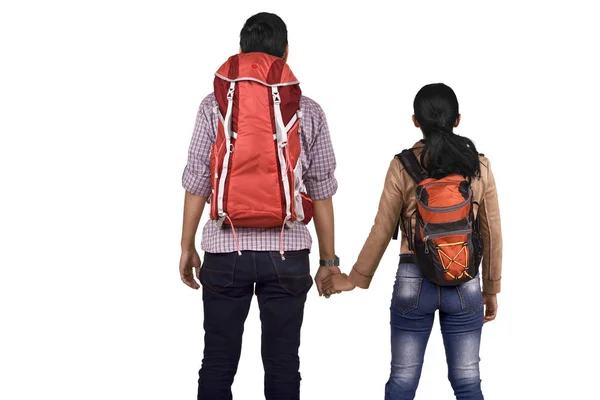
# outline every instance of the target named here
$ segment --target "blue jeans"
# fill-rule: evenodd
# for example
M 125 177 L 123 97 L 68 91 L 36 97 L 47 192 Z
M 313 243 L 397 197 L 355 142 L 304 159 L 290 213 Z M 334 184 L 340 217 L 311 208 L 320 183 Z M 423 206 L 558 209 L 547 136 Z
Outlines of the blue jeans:
M 391 373 L 385 389 L 385 400 L 405 400 L 414 399 L 421 373 L 426 347 L 433 325 L 435 313 L 438 308 L 448 367 L 448 377 L 457 400 L 479 400 L 483 399 L 479 369 L 479 353 L 481 333 L 483 324 L 483 300 L 478 276 L 460 286 L 446 287 L 439 286 L 425 279 L 415 264 L 402 262 L 407 259 L 402 256 L 397 274 L 391 306 L 391 346 L 392 352 Z
M 258 300 L 262 330 L 261 350 L 264 369 L 264 395 L 267 400 L 298 400 L 300 396 L 299 349 L 304 307 L 307 295 L 313 283 L 310 271 L 308 250 L 286 252 L 284 262 L 278 252 L 260 252 L 244 251 L 240 257 L 236 253 L 206 254 L 199 274 L 203 292 L 205 343 L 202 367 L 199 373 L 198 400 L 229 400 L 233 399 L 231 388 L 237 369 L 241 351 L 244 326 L 254 293 Z M 258 395 L 245 393 L 241 397 L 256 399 Z

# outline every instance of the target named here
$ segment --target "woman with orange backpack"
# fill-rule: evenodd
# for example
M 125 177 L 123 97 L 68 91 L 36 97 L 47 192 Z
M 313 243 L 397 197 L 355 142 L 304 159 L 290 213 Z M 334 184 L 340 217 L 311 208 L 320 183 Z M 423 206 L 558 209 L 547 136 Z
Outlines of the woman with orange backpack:
M 391 340 L 392 350 L 391 373 L 385 388 L 385 400 L 403 400 L 414 399 L 422 368 L 425 350 L 431 331 L 436 310 L 438 310 L 449 372 L 448 376 L 457 400 L 483 400 L 479 368 L 479 348 L 483 323 L 495 320 L 497 309 L 496 294 L 500 292 L 502 249 L 501 225 L 496 187 L 489 160 L 477 151 L 472 141 L 453 132 L 460 122 L 458 102 L 454 90 L 443 84 L 431 84 L 423 87 L 415 97 L 413 123 L 423 134 L 423 139 L 394 158 L 390 164 L 374 225 L 350 274 L 332 276 L 323 283 L 325 295 L 352 290 L 356 287 L 367 289 L 390 240 L 401 230 L 402 234 L 400 258 L 391 305 Z M 483 258 L 481 273 L 478 268 Z

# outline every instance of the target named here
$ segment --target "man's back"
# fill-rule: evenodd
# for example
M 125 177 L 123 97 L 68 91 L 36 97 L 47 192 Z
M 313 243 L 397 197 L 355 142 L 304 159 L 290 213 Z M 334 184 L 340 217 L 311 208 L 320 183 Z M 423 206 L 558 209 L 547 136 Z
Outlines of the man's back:
M 334 176 L 336 161 L 324 112 L 316 102 L 303 95 L 299 106 L 302 112 L 300 124 L 301 160 L 304 173 L 303 177 L 308 193 L 313 200 L 324 200 L 332 197 L 337 189 L 337 182 Z M 218 117 L 213 111 L 216 103 L 215 94 L 211 93 L 201 102 L 198 112 L 193 136 L 188 153 L 188 162 L 183 173 L 182 184 L 186 191 L 199 196 L 209 197 L 211 193 L 210 177 L 210 154 L 212 146 L 216 141 Z M 278 251 L 280 246 L 280 231 L 276 228 L 269 229 L 261 228 L 235 228 L 241 251 Z M 231 229 L 225 228 L 218 228 L 214 221 L 209 220 L 203 229 L 201 245 L 202 250 L 213 253 L 233 252 L 237 250 Z M 286 230 L 283 244 L 286 251 L 310 248 L 312 243 L 309 231 L 304 224 L 295 224 L 293 228 Z

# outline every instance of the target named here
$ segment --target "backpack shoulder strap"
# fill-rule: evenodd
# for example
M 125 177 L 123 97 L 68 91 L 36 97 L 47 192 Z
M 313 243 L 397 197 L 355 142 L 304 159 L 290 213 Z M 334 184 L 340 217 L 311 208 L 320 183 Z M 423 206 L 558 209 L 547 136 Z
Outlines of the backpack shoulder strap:
M 396 225 L 395 229 L 393 233 L 392 239 L 394 240 L 398 240 L 399 233 L 401 220 L 401 215 Z
M 417 184 L 421 181 L 428 178 L 427 172 L 420 164 L 412 149 L 407 149 L 396 155 L 397 158 L 399 159 L 409 175 Z
M 396 155 L 406 170 L 409 175 L 417 184 L 428 177 L 427 171 L 423 168 L 421 166 L 419 162 L 412 149 L 407 149 Z M 394 232 L 392 236 L 393 240 L 397 240 L 399 235 L 400 225 L 402 220 L 402 216 L 398 221 Z M 410 247 L 411 238 L 408 238 Z

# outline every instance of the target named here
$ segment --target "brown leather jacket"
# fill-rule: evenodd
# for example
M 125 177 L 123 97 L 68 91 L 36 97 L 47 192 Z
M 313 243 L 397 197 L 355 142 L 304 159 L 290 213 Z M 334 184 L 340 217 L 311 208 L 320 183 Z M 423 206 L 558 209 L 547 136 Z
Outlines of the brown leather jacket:
M 375 222 L 358 258 L 349 276 L 350 281 L 357 286 L 365 289 L 369 287 L 372 278 L 392 237 L 400 214 L 403 220 L 401 227 L 407 226 L 408 221 L 416 208 L 415 191 L 415 184 L 398 159 L 394 158 L 390 164 L 386 177 Z M 489 160 L 485 156 L 480 156 L 481 168 L 481 178 L 473 180 L 472 185 L 475 203 L 474 208 L 475 215 L 479 217 L 484 246 L 484 252 L 481 272 L 484 292 L 491 293 L 499 293 L 501 288 L 502 248 L 501 222 L 495 181 L 491 169 Z M 411 254 L 404 230 L 401 242 L 401 254 Z M 423 143 L 419 142 L 414 146 L 414 152 L 418 156 L 422 153 Z M 414 233 L 415 217 L 411 222 Z

